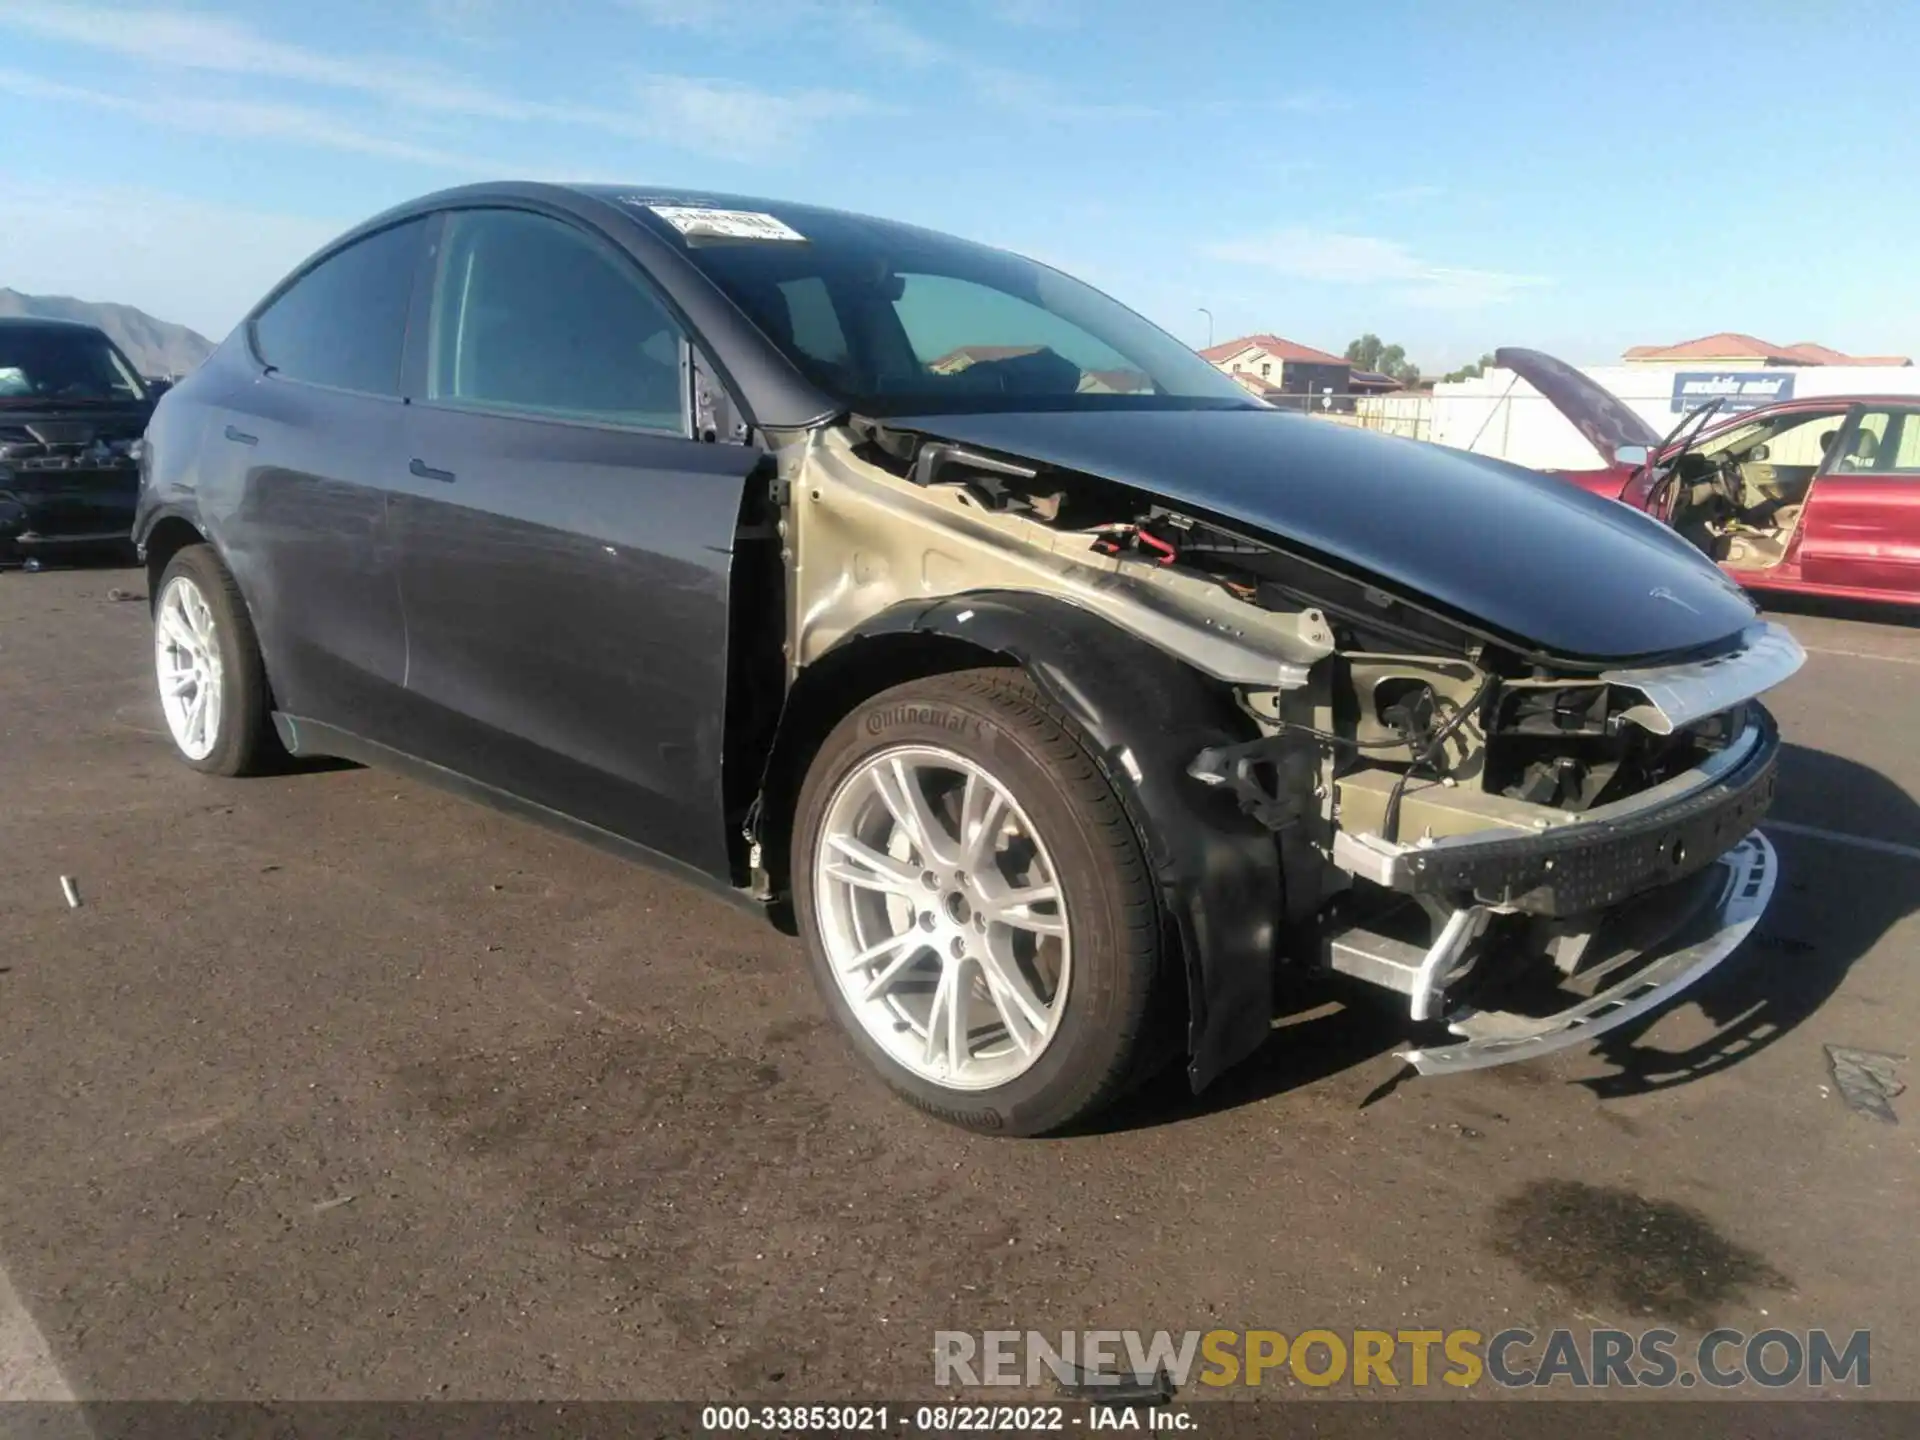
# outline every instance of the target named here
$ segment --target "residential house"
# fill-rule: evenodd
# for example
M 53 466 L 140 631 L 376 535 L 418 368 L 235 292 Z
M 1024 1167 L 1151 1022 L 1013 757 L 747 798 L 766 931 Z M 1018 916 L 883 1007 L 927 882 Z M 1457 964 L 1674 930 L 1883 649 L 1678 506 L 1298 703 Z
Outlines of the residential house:
M 1262 398 L 1350 393 L 1353 367 L 1346 359 L 1268 333 L 1241 337 L 1200 351 L 1201 356 Z
M 1626 363 L 1640 365 L 1688 364 L 1721 367 L 1819 366 L 1832 365 L 1901 367 L 1913 364 L 1909 356 L 1854 356 L 1809 341 L 1782 346 L 1739 332 L 1722 332 L 1673 345 L 1641 345 L 1628 348 L 1621 357 Z
M 1033 345 L 1018 346 L 1000 345 L 969 345 L 956 348 L 929 363 L 928 369 L 942 375 L 956 374 L 976 364 L 1007 360 L 1038 353 L 1045 347 Z M 1150 392 L 1153 384 L 1143 372 L 1123 368 L 1083 371 L 1077 388 L 1080 393 L 1123 394 Z
M 957 348 L 930 362 L 927 368 L 937 374 L 949 375 L 957 373 L 979 363 L 1005 360 L 1038 352 L 1042 347 L 1035 345 L 1014 346 L 1006 345 L 969 345 Z

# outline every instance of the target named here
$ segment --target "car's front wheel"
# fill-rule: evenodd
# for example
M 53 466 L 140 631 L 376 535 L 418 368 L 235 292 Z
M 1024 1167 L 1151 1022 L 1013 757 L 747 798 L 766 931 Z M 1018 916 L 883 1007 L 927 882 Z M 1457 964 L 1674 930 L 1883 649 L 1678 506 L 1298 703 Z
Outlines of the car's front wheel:
M 863 1057 L 899 1092 L 934 1115 L 975 1130 L 1020 1135 L 1044 1133 L 1084 1119 L 1117 1096 L 1142 1067 L 1160 944 L 1158 908 L 1138 835 L 1081 735 L 1017 670 L 977 670 L 935 677 L 887 690 L 857 708 L 828 736 L 809 770 L 798 803 L 793 887 L 802 932 L 822 994 Z
M 267 769 L 279 751 L 271 727 L 268 688 L 254 628 L 234 580 L 209 545 L 193 545 L 182 550 L 167 564 L 153 601 L 155 671 L 162 711 L 177 752 L 192 767 L 210 773 L 237 777 Z

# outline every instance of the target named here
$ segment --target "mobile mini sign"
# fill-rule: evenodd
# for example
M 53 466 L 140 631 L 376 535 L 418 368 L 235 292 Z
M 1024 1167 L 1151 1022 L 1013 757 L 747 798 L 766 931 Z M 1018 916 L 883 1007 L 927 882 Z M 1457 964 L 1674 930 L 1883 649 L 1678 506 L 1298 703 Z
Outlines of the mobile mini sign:
M 1683 414 L 1717 398 L 1722 401 L 1721 413 L 1733 413 L 1794 398 L 1794 376 L 1792 370 L 1682 372 L 1674 374 L 1670 408 L 1673 414 Z

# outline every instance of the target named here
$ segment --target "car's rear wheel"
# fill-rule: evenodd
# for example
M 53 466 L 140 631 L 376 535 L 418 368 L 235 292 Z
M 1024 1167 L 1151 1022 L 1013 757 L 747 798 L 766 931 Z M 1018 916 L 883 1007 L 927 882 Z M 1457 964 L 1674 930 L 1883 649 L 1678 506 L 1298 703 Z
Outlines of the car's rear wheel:
M 799 799 L 793 883 L 802 932 L 822 994 L 860 1053 L 898 1092 L 940 1118 L 987 1133 L 1038 1134 L 1085 1119 L 1121 1092 L 1142 1063 L 1161 936 L 1156 901 L 1134 826 L 1080 735 L 1016 670 L 980 670 L 940 676 L 890 689 L 863 704 L 828 736 L 811 766 Z
M 281 753 L 271 729 L 269 690 L 254 628 L 233 579 L 210 546 L 196 544 L 178 552 L 164 570 L 153 604 L 155 671 L 163 715 L 179 756 L 190 766 L 208 773 L 237 776 L 266 770 Z

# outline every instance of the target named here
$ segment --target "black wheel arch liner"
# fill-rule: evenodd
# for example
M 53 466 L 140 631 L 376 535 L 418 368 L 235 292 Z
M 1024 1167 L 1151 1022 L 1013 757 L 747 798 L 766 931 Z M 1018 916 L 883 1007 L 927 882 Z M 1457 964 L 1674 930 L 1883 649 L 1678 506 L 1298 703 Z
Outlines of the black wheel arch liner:
M 202 541 L 211 542 L 207 529 L 193 510 L 183 505 L 169 503 L 156 506 L 149 510 L 143 508 L 137 515 L 131 538 L 144 563 L 149 545 L 155 532 L 162 527 L 176 522 L 188 526 L 197 533 Z
M 155 535 L 164 528 L 185 527 L 193 532 L 198 542 L 213 545 L 218 555 L 219 547 L 195 511 L 187 506 L 168 504 L 137 514 L 132 539 L 142 567 L 147 571 L 149 583 L 148 605 L 150 611 L 157 610 L 160 567 L 156 566 L 152 546 Z M 251 603 L 243 593 L 243 599 L 251 612 Z M 173 554 L 186 545 L 175 546 Z M 225 555 L 220 555 L 222 564 L 226 565 Z
M 1082 607 L 1036 592 L 992 591 L 902 602 L 871 617 L 839 639 L 795 680 L 768 761 L 764 800 L 785 766 L 797 769 L 809 757 L 795 754 L 789 719 L 804 708 L 809 673 L 845 673 L 830 657 L 852 664 L 859 648 L 889 637 L 939 637 L 1019 665 L 1047 697 L 1082 728 L 1102 769 L 1135 823 L 1184 960 L 1189 1016 L 1187 1077 L 1196 1092 L 1260 1046 L 1270 1033 L 1284 902 L 1283 868 L 1272 832 L 1248 819 L 1224 790 L 1199 785 L 1186 768 L 1201 748 L 1253 738 L 1253 728 L 1220 684 Z

